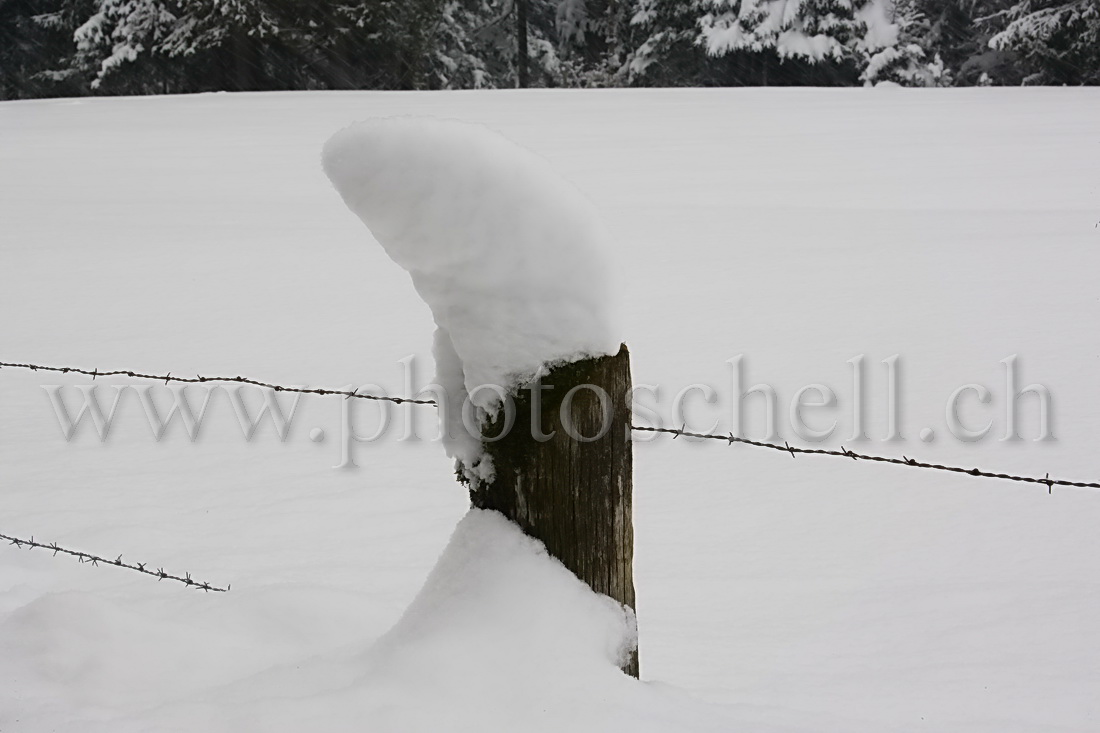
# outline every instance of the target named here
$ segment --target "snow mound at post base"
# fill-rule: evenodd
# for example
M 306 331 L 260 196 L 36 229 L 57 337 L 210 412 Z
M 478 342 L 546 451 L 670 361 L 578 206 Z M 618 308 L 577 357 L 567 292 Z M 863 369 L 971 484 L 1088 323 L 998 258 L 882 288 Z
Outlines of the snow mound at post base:
M 636 681 L 617 668 L 638 642 L 633 612 L 605 596 L 595 593 L 546 552 L 545 547 L 496 512 L 472 509 L 458 524 L 449 543 L 422 589 L 398 623 L 368 652 L 369 674 L 361 681 L 366 729 L 373 731 L 549 731 L 575 733 L 629 730 L 636 733 L 678 731 L 731 731 L 729 711 L 700 704 L 673 690 Z
M 606 596 L 596 594 L 548 553 L 542 543 L 523 534 L 516 525 L 495 511 L 471 509 L 457 526 L 447 546 L 425 584 L 393 629 L 380 639 L 370 653 L 381 678 L 415 680 L 427 675 L 450 678 L 451 686 L 465 678 L 479 687 L 494 678 L 511 680 L 506 687 L 522 694 L 528 684 L 537 689 L 545 676 L 587 674 L 622 676 L 618 669 L 638 643 L 634 612 Z
M 182 699 L 140 715 L 130 727 L 111 720 L 110 725 L 82 727 L 80 733 L 175 731 L 298 733 L 305 731 L 385 733 L 670 733 L 737 733 L 740 710 L 702 703 L 667 685 L 640 682 L 624 674 L 617 665 L 637 640 L 633 614 L 608 597 L 596 594 L 547 553 L 544 547 L 494 511 L 471 509 L 459 524 L 423 587 L 393 628 L 365 650 L 330 653 L 265 672 L 192 699 Z M 775 733 L 771 727 L 752 727 L 753 733 Z
M 618 666 L 638 641 L 633 612 L 609 598 L 593 592 L 546 552 L 545 547 L 496 512 L 472 509 L 459 523 L 427 582 L 396 625 L 365 654 L 366 674 L 356 680 L 341 703 L 339 694 L 330 701 L 355 707 L 364 729 L 373 733 L 419 731 L 602 733 L 621 729 L 641 733 L 732 730 L 730 711 L 701 704 L 672 689 L 642 683 L 622 673 Z M 288 706 L 287 714 L 303 715 L 301 708 Z
M 323 147 L 323 168 L 347 205 L 366 225 L 391 258 L 410 273 L 415 288 L 431 310 L 438 329 L 433 351 L 437 364 L 437 382 L 448 389 L 445 446 L 473 480 L 490 479 L 492 470 L 481 454 L 480 443 L 462 430 L 461 407 L 468 394 L 484 416 L 496 412 L 500 392 L 477 387 L 494 384 L 506 392 L 531 379 L 542 366 L 618 352 L 619 340 L 611 317 L 610 270 L 604 258 L 606 235 L 592 204 L 574 187 L 555 173 L 546 161 L 482 126 L 462 122 L 411 118 L 391 118 L 358 123 L 335 134 Z

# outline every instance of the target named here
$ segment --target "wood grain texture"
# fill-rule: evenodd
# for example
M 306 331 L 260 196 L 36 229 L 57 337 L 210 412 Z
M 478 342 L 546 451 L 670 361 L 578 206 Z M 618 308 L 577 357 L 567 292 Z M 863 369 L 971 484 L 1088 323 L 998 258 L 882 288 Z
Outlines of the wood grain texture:
M 503 416 L 485 431 L 487 451 L 493 460 L 496 474 L 494 482 L 470 490 L 474 507 L 499 511 L 530 535 L 544 543 L 548 551 L 594 590 L 636 609 L 633 579 L 632 464 L 629 393 L 631 385 L 629 353 L 624 343 L 617 355 L 590 359 L 557 366 L 535 384 L 524 386 L 515 395 L 515 420 L 510 431 L 500 436 L 506 422 Z M 623 670 L 637 678 L 639 674 L 637 649 Z

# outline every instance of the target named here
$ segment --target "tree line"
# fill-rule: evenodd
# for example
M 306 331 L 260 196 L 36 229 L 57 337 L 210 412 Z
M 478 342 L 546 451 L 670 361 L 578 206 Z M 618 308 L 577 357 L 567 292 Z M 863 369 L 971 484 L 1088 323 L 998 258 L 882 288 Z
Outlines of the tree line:
M 909 86 L 1029 85 L 1094 85 L 1100 82 L 1100 0 L 342 0 L 0 0 L 0 99 L 99 94 L 138 94 L 297 89 L 457 89 L 517 87 L 860 85 L 888 82 Z

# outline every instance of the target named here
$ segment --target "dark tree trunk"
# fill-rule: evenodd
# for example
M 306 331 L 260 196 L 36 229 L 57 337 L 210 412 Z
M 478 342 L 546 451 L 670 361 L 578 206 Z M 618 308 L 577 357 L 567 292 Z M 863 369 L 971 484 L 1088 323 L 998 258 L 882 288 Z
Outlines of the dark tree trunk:
M 527 88 L 529 79 L 528 72 L 528 35 L 527 0 L 516 0 L 517 36 L 517 82 L 519 88 Z
M 228 89 L 241 92 L 258 90 L 260 88 L 261 66 L 260 50 L 257 39 L 251 37 L 242 29 L 236 29 L 231 32 L 229 48 L 230 56 L 230 79 Z
M 632 497 L 632 453 L 629 394 L 631 383 L 629 352 L 624 343 L 617 355 L 588 359 L 556 367 L 536 383 L 520 390 L 515 397 L 515 423 L 507 435 L 485 445 L 495 465 L 495 480 L 470 492 L 474 507 L 499 511 L 530 535 L 544 543 L 548 551 L 594 590 L 634 609 Z M 633 676 L 639 675 L 637 650 L 622 669 Z M 591 387 L 582 385 L 598 387 L 607 397 L 605 403 Z M 501 430 L 491 426 L 486 432 L 490 438 Z M 563 421 L 562 406 L 569 396 L 569 404 Z

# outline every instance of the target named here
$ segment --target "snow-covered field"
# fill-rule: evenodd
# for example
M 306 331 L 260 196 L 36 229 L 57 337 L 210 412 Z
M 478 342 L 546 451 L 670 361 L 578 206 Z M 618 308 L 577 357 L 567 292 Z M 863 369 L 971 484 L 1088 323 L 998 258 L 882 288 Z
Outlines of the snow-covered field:
M 135 390 L 124 391 L 106 443 L 86 424 L 66 443 L 41 384 L 87 384 L 87 379 L 0 370 L 0 531 L 192 574 L 233 591 L 216 595 L 39 552 L 0 548 L 0 731 L 474 730 L 983 731 L 1097 731 L 1100 723 L 1100 495 L 822 457 L 792 458 L 752 447 L 664 439 L 635 444 L 636 571 L 643 685 L 619 675 L 605 657 L 600 606 L 506 526 L 472 514 L 440 444 L 399 440 L 405 409 L 390 408 L 397 426 L 379 441 L 352 446 L 357 468 L 338 469 L 342 399 L 303 397 L 285 443 L 268 422 L 246 443 L 224 392 L 214 393 L 199 439 L 191 443 L 178 423 L 155 442 Z M 636 384 L 659 385 L 663 412 L 681 388 L 703 382 L 719 394 L 709 407 L 693 392 L 690 426 L 729 430 L 731 358 L 745 354 L 746 386 L 767 381 L 780 394 L 780 439 L 797 443 L 786 409 L 797 388 L 818 381 L 837 391 L 838 409 L 807 418 L 815 427 L 841 423 L 826 445 L 1069 479 L 1097 480 L 1100 389 L 1100 94 L 1090 90 L 758 90 L 280 94 L 0 103 L 0 361 L 247 376 L 274 382 L 340 387 L 374 382 L 396 395 L 408 392 L 399 361 L 412 354 L 417 388 L 431 379 L 432 314 L 332 188 L 319 165 L 323 142 L 353 120 L 410 113 L 482 122 L 541 155 L 592 199 L 613 236 Z M 1021 386 L 1040 381 L 1053 394 L 1055 441 L 1038 442 L 1035 397 L 1020 398 L 1022 441 L 1005 441 L 1005 359 L 1018 353 Z M 986 407 L 970 392 L 961 415 L 971 428 L 995 421 L 986 439 L 964 444 L 947 435 L 944 403 L 955 388 L 975 381 L 993 392 Z M 851 358 L 865 354 L 867 440 L 851 440 Z M 886 359 L 899 354 L 902 441 L 886 442 Z M 354 423 L 368 434 L 380 407 L 355 402 Z M 762 408 L 749 399 L 748 435 L 763 433 Z M 428 436 L 434 412 L 410 407 Z M 444 563 L 424 584 L 454 532 Z

